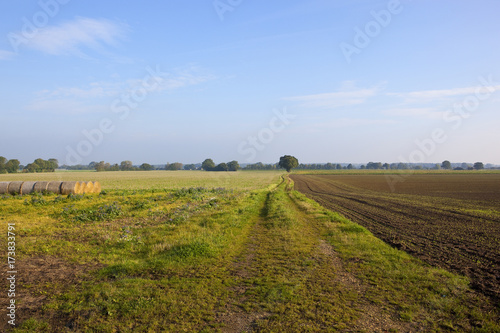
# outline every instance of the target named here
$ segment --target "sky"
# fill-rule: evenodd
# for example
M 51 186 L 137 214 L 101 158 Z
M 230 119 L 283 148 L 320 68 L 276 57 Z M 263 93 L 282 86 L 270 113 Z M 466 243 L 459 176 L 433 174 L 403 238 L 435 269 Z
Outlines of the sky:
M 36 1 L 4 1 L 0 3 L 0 126 L 0 156 L 19 159 L 24 165 L 38 158 L 57 158 L 60 164 L 84 164 L 103 160 L 115 164 L 127 159 L 136 164 L 197 163 L 211 157 L 216 163 L 236 160 L 242 163 L 276 163 L 282 155 L 295 155 L 301 163 L 348 163 L 387 162 L 438 163 L 442 161 L 500 163 L 500 75 L 499 2 L 495 0 L 400 0 L 307 0 L 233 0 L 151 1 L 40 0 Z

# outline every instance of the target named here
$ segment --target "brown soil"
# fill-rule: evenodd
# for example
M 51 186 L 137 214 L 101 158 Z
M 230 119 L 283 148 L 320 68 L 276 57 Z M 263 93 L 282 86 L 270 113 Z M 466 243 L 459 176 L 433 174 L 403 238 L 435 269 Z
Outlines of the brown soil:
M 87 276 L 88 271 L 98 268 L 97 266 L 81 265 L 67 262 L 60 258 L 41 256 L 36 257 L 24 258 L 16 261 L 16 290 L 15 294 L 16 304 L 16 326 L 29 318 L 33 318 L 42 317 L 43 306 L 48 304 L 53 297 L 65 291 L 68 286 L 78 286 Z M 51 323 L 56 324 L 54 327 L 66 327 L 70 328 L 71 324 L 70 319 L 63 314 L 54 313 L 49 315 Z M 2 293 L 0 297 L 0 317 L 6 318 L 6 309 L 9 303 L 10 299 L 6 293 Z M 5 319 L 0 322 L 0 332 L 6 332 L 13 328 Z M 7 269 L 3 269 L 0 273 L 0 280 L 5 281 L 8 276 Z M 44 315 L 45 321 L 48 317 Z
M 499 197 L 500 188 L 498 175 L 491 175 L 491 181 L 485 181 L 480 185 L 473 185 L 474 181 L 465 174 L 462 183 L 444 176 L 440 179 L 429 176 L 434 184 L 431 188 L 440 188 L 442 194 L 438 195 L 436 190 L 427 190 L 425 175 L 415 175 L 416 179 L 409 178 L 397 184 L 396 193 L 381 188 L 387 188 L 385 176 L 341 176 L 319 175 L 291 175 L 295 183 L 295 188 L 326 207 L 341 214 L 367 228 L 377 237 L 392 245 L 420 258 L 428 263 L 470 277 L 473 287 L 498 302 L 500 298 L 500 218 L 496 201 Z M 479 188 L 485 189 L 481 201 L 469 201 L 467 197 L 478 197 Z M 410 192 L 419 194 L 402 194 Z

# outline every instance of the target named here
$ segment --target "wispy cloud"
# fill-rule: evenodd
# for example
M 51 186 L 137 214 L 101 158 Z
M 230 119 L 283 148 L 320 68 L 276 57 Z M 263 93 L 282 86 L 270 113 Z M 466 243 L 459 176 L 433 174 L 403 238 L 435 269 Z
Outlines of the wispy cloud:
M 85 56 L 85 49 L 101 50 L 108 46 L 117 45 L 118 41 L 123 38 L 128 28 L 125 24 L 119 23 L 104 19 L 97 19 L 78 17 L 72 21 L 66 22 L 56 26 L 50 26 L 40 29 L 36 35 L 35 35 L 26 42 L 26 46 L 44 53 L 54 55 L 70 55 Z
M 434 119 L 442 119 L 445 112 L 440 110 L 436 108 L 429 108 L 431 107 L 423 108 L 414 108 L 410 107 L 406 108 L 395 108 L 386 110 L 381 113 L 388 116 L 407 117 L 419 118 Z
M 386 95 L 393 96 L 397 96 L 403 98 L 408 102 L 424 102 L 442 100 L 460 96 L 476 94 L 479 90 L 479 93 L 487 91 L 496 91 L 500 90 L 500 85 L 491 85 L 489 86 L 476 86 L 457 88 L 450 89 L 430 90 L 417 91 L 402 93 L 389 93 Z
M 340 118 L 329 122 L 315 125 L 319 128 L 327 129 L 334 128 L 345 128 L 352 127 L 371 126 L 384 125 L 393 124 L 397 122 L 389 119 L 379 119 L 357 118 Z
M 343 83 L 342 87 L 339 91 L 327 93 L 300 96 L 286 97 L 284 100 L 300 102 L 300 106 L 310 108 L 335 108 L 348 106 L 362 104 L 369 98 L 377 95 L 377 93 L 382 89 L 381 85 L 369 88 L 357 88 L 352 81 L 347 81 Z
M 0 50 L 0 60 L 7 60 L 12 58 L 15 54 L 15 53 L 3 50 Z
M 96 113 L 100 113 L 108 111 L 107 105 L 103 104 L 90 104 L 84 101 L 68 99 L 57 99 L 53 100 L 35 100 L 25 108 L 29 110 L 42 113 L 50 112 L 51 114 L 62 115 L 74 115 Z
M 117 77 L 116 80 L 92 82 L 84 86 L 76 87 L 60 87 L 51 90 L 47 89 L 36 92 L 34 100 L 27 106 L 28 109 L 38 111 L 46 111 L 52 113 L 62 113 L 73 114 L 99 112 L 107 112 L 113 98 L 132 93 L 144 87 L 144 79 L 133 78 L 119 81 Z M 147 82 L 157 82 L 158 84 L 148 88 L 148 93 L 158 94 L 162 92 L 171 92 L 179 89 L 197 85 L 215 79 L 214 75 L 205 72 L 198 68 L 193 66 L 186 69 L 169 72 L 161 72 L 157 71 L 156 76 L 149 76 Z

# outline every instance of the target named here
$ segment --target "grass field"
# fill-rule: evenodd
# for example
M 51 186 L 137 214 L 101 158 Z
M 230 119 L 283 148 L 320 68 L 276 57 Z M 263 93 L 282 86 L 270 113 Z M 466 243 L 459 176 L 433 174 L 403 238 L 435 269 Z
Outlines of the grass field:
M 48 181 L 52 180 L 57 181 L 99 181 L 104 189 L 122 190 L 126 189 L 131 190 L 173 189 L 185 187 L 221 187 L 245 190 L 251 190 L 266 186 L 277 181 L 282 172 L 278 171 L 265 172 L 259 171 L 223 172 L 181 171 L 140 171 L 118 172 L 102 172 L 80 171 L 75 172 L 36 173 L 20 174 L 0 174 L 0 181 Z
M 394 331 L 457 331 L 498 332 L 499 310 L 485 297 L 470 289 L 468 279 L 428 265 L 380 241 L 364 228 L 321 206 L 292 189 L 293 182 L 278 172 L 252 172 L 222 173 L 161 171 L 157 172 L 66 173 L 0 176 L 0 181 L 27 180 L 98 180 L 105 190 L 101 195 L 71 196 L 42 195 L 0 197 L 0 219 L 6 236 L 8 223 L 15 223 L 17 284 L 16 291 L 16 332 L 116 332 L 120 331 L 211 332 L 259 331 L 263 332 Z M 4 319 L 8 299 L 4 291 L 0 297 L 0 316 Z M 13 330 L 6 320 L 1 321 L 0 331 Z M 7 236 L 0 238 L 0 245 L 6 254 Z M 6 269 L 0 278 L 5 282 Z

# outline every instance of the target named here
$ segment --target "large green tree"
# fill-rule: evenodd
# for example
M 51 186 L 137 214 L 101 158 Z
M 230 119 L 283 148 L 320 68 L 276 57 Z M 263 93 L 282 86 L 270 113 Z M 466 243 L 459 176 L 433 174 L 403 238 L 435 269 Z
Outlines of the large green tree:
M 19 169 L 20 163 L 20 161 L 16 159 L 12 159 L 5 163 L 5 170 L 9 173 L 17 173 Z
M 228 171 L 228 167 L 226 163 L 221 163 L 216 166 L 215 171 Z
M 293 156 L 289 155 L 285 155 L 281 157 L 280 156 L 280 160 L 278 164 L 280 168 L 282 168 L 286 169 L 287 172 L 290 172 L 291 170 L 299 165 L 298 160 L 298 159 Z
M 452 165 L 451 165 L 450 161 L 446 160 L 442 162 L 441 167 L 442 169 L 446 169 L 450 170 L 452 169 Z
M 213 160 L 211 159 L 207 159 L 203 161 L 202 166 L 201 166 L 203 170 L 207 171 L 211 171 L 215 169 L 215 164 Z
M 238 162 L 234 160 L 232 161 L 227 163 L 228 170 L 231 171 L 237 171 L 240 167 Z
M 475 162 L 473 168 L 476 170 L 480 170 L 484 169 L 484 164 L 481 162 Z
M 151 165 L 147 163 L 143 163 L 139 168 L 140 170 L 145 171 L 149 171 L 154 169 L 155 168 Z

